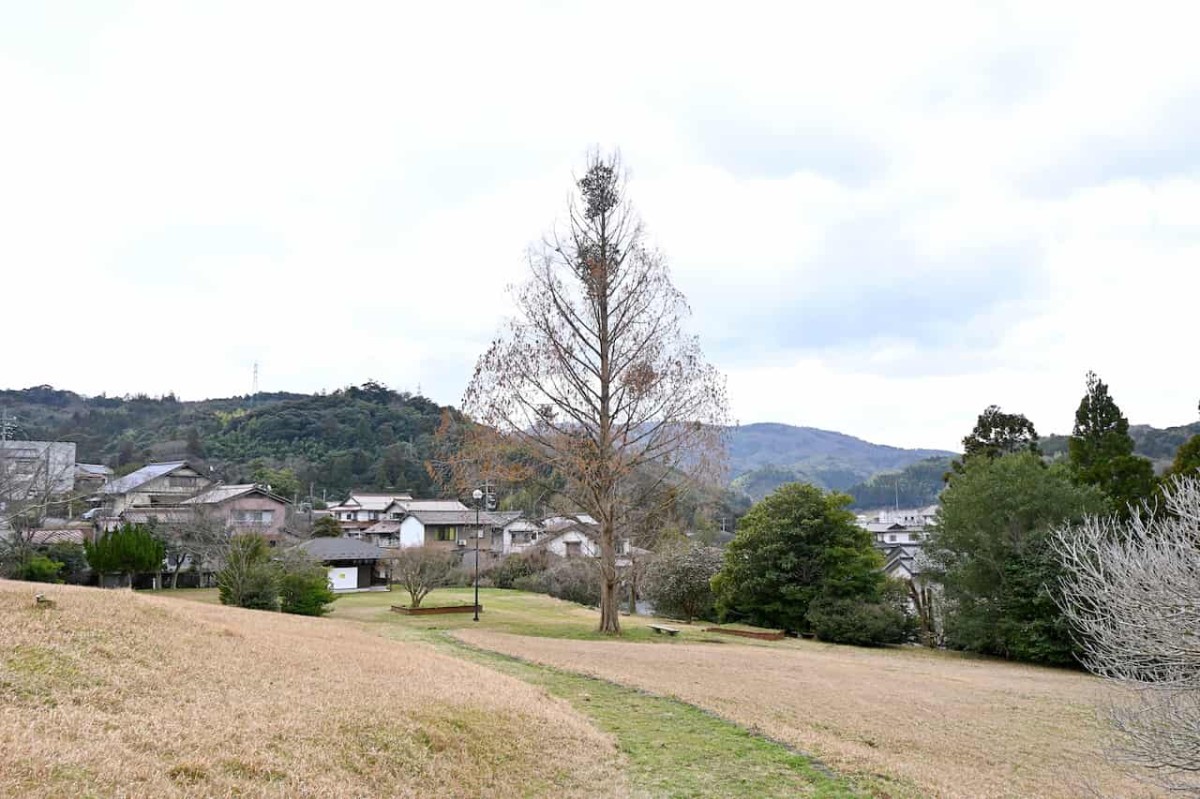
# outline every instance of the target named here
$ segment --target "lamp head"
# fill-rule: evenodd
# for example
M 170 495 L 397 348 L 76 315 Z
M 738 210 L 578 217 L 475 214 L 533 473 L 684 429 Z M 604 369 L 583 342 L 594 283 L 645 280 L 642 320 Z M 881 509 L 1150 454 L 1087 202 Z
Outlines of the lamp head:
M 472 493 L 472 498 L 477 502 L 483 498 L 483 492 L 479 489 L 475 489 Z

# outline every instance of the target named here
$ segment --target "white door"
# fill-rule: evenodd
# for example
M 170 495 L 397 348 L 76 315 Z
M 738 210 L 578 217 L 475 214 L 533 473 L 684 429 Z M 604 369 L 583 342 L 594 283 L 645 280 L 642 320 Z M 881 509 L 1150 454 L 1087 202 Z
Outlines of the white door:
M 334 591 L 350 589 L 354 589 L 358 587 L 358 566 L 343 566 L 329 568 L 329 580 L 331 587 Z

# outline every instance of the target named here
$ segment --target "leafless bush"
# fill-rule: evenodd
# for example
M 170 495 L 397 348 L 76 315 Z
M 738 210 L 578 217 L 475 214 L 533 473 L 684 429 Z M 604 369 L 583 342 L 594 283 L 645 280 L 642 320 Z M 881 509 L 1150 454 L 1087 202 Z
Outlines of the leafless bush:
M 1194 478 L 1177 478 L 1164 490 L 1165 512 L 1151 513 L 1148 508 L 1126 521 L 1113 518 L 1088 518 L 1082 526 L 1058 531 L 1053 542 L 1065 568 L 1061 604 L 1082 645 L 1084 665 L 1095 673 L 1113 680 L 1128 688 L 1126 701 L 1113 704 L 1110 718 L 1119 735 L 1118 755 L 1131 764 L 1148 768 L 1155 781 L 1169 790 L 1192 794 L 1200 793 L 1200 483 Z

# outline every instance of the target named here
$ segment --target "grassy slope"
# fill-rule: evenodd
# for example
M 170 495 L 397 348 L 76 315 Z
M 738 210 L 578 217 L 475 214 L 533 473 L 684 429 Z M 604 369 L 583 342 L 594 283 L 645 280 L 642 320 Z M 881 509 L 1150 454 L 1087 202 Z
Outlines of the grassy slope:
M 586 796 L 629 793 L 623 781 L 625 762 L 612 737 L 601 734 L 567 703 L 548 699 L 542 689 L 417 644 L 389 641 L 348 624 L 182 602 L 170 598 L 66 586 L 37 587 L 58 601 L 55 610 L 34 608 L 30 583 L 0 582 L 0 796 L 42 797 L 113 796 L 368 796 Z
M 521 679 L 567 701 L 616 739 L 635 796 L 873 796 L 880 797 L 1073 796 L 1085 794 L 1089 780 L 1101 795 L 1136 797 L 1151 794 L 1124 779 L 1101 755 L 1102 730 L 1095 717 L 1104 685 L 1080 673 L 1024 666 L 920 650 L 870 650 L 797 641 L 757 642 L 712 635 L 682 624 L 679 638 L 656 637 L 643 618 L 624 618 L 626 634 L 617 642 L 594 632 L 595 611 L 537 595 L 484 588 L 482 621 L 475 625 L 468 616 L 409 617 L 389 612 L 388 606 L 405 598 L 400 594 L 360 594 L 339 598 L 333 618 L 362 623 L 386 638 L 422 642 Z M 816 754 L 839 771 L 832 780 L 809 760 L 761 735 Z M 469 589 L 446 589 L 430 595 L 431 605 L 469 602 Z M 214 592 L 178 592 L 184 598 L 214 601 Z
M 1133 797 L 1154 795 L 1105 758 L 1105 732 L 1096 715 L 1107 699 L 1107 685 L 1082 673 L 914 650 L 869 650 L 804 641 L 786 641 L 761 647 L 707 645 L 649 646 L 616 641 L 570 641 L 467 629 L 456 633 L 468 644 L 555 668 L 612 681 L 690 703 L 815 755 L 844 776 L 885 775 L 888 781 L 872 786 L 889 796 L 986 797 L 1074 797 L 1091 795 Z
M 582 640 L 604 639 L 596 631 L 595 611 L 540 595 L 482 588 L 483 619 L 477 626 L 468 615 L 409 617 L 390 612 L 389 605 L 407 600 L 400 592 L 345 595 L 338 600 L 331 618 L 365 623 L 385 637 L 406 641 L 419 641 L 521 679 L 567 701 L 615 739 L 627 765 L 627 779 L 634 795 L 660 797 L 781 797 L 808 796 L 832 799 L 869 795 L 867 791 L 824 772 L 807 757 L 688 704 L 603 681 L 464 646 L 448 634 L 477 627 L 523 635 Z M 676 638 L 659 636 L 649 629 L 650 619 L 625 618 L 625 640 L 666 645 L 688 640 L 727 644 L 729 638 L 702 632 L 699 626 L 678 625 L 682 633 Z M 432 594 L 425 604 L 460 604 L 470 602 L 470 589 L 443 589 Z M 160 593 L 207 603 L 216 602 L 216 591 L 181 591 Z
M 481 592 L 486 613 L 478 626 L 466 616 L 412 618 L 386 612 L 387 596 L 366 594 L 343 598 L 335 615 L 378 623 L 388 635 L 430 638 L 449 632 L 475 646 L 521 659 L 508 665 L 518 674 L 568 699 L 614 735 L 630 758 L 634 786 L 647 786 L 639 765 L 645 756 L 649 775 L 673 770 L 691 777 L 738 774 L 746 768 L 733 745 L 737 735 L 748 728 L 818 755 L 837 768 L 844 781 L 817 790 L 858 790 L 875 796 L 1077 796 L 1096 786 L 1102 795 L 1146 796 L 1151 794 L 1103 762 L 1102 727 L 1096 718 L 1107 686 L 1085 674 L 917 649 L 872 650 L 802 641 L 758 642 L 713 635 L 683 624 L 677 639 L 654 635 L 646 618 L 623 618 L 625 633 L 618 642 L 595 632 L 596 612 L 542 596 L 487 589 Z M 683 734 L 678 742 L 669 741 L 681 720 L 657 729 L 651 703 L 673 696 L 678 720 L 701 708 L 737 723 L 740 728 L 714 727 L 704 734 L 720 742 L 715 752 Z M 597 706 L 597 685 L 612 686 L 607 680 L 651 693 L 630 702 L 644 714 L 621 708 L 609 719 Z M 739 794 L 728 786 L 709 794 L 680 791 L 679 795 L 770 795 L 771 780 Z M 469 602 L 468 589 L 447 589 L 431 595 L 433 604 Z M 755 755 L 769 774 L 771 756 Z M 783 751 L 756 737 L 776 755 Z M 669 742 L 656 751 L 655 740 Z

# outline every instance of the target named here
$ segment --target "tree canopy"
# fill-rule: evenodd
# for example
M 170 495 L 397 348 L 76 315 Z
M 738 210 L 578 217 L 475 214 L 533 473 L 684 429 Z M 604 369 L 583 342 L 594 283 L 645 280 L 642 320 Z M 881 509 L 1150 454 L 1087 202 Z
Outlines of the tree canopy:
M 980 414 L 972 431 L 963 439 L 964 461 L 974 457 L 996 458 L 1006 454 L 1024 451 L 1040 454 L 1039 437 L 1032 422 L 1022 414 L 1004 413 L 998 405 L 991 405 Z
M 85 542 L 85 552 L 87 560 L 92 569 L 101 574 L 121 573 L 127 576 L 127 583 L 132 584 L 132 579 L 136 574 L 161 571 L 166 547 L 143 525 L 125 524 L 115 530 L 99 535 L 94 542 Z
M 1076 412 L 1075 422 L 1068 446 L 1069 461 L 1080 481 L 1097 487 L 1106 495 L 1117 512 L 1126 515 L 1131 505 L 1136 506 L 1151 496 L 1156 484 L 1153 467 L 1149 460 L 1134 455 L 1134 442 L 1129 433 L 1129 423 L 1109 393 L 1107 385 L 1093 372 L 1088 372 L 1086 379 L 1086 392 Z
M 945 631 L 947 643 L 955 648 L 1019 659 L 1053 663 L 1072 663 L 1073 647 L 1068 628 L 1055 603 L 1054 590 L 1061 571 L 1048 540 L 1053 527 L 1077 521 L 1105 507 L 1101 493 L 1074 481 L 1068 468 L 1061 465 L 1047 467 L 1035 453 L 1025 452 L 994 458 L 971 458 L 942 494 L 937 520 L 926 549 L 934 572 L 944 587 L 946 603 Z
M 818 598 L 879 602 L 885 582 L 880 554 L 873 548 L 870 534 L 856 523 L 855 517 L 846 508 L 851 498 L 842 494 L 826 494 L 812 485 L 789 483 L 754 505 L 740 520 L 735 537 L 726 548 L 722 570 L 713 580 L 718 609 L 725 617 L 739 619 L 754 624 L 802 632 L 810 631 L 809 608 Z

